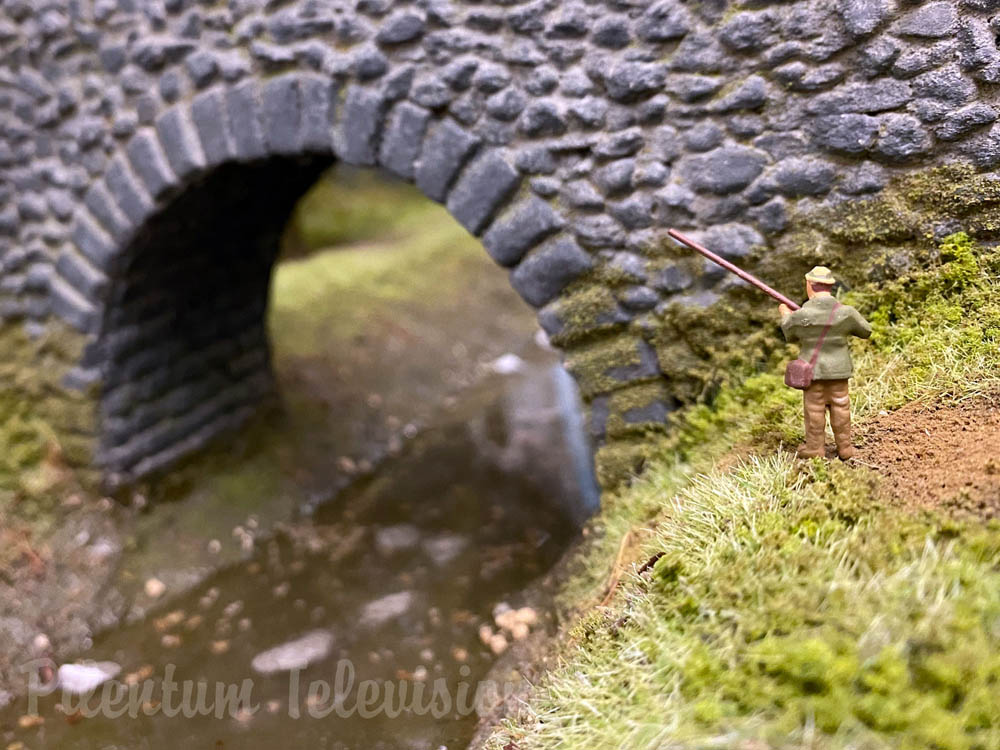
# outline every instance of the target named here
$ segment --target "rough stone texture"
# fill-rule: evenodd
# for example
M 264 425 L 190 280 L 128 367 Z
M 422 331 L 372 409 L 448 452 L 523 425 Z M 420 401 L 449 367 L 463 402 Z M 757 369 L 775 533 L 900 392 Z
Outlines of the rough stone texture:
M 721 251 L 751 264 L 780 245 L 803 211 L 876 198 L 893 177 L 951 161 L 990 171 L 1000 165 L 996 93 L 1000 70 L 994 0 L 794 0 L 730 4 L 663 0 L 479 4 L 240 0 L 229 3 L 54 0 L 40 5 L 7 2 L 0 33 L 0 318 L 36 330 L 54 315 L 90 336 L 85 362 L 72 362 L 100 399 L 99 463 L 110 478 L 125 481 L 169 463 L 243 420 L 270 388 L 263 315 L 269 271 L 290 206 L 322 167 L 336 160 L 382 168 L 411 181 L 476 234 L 558 341 L 569 348 L 614 343 L 630 326 L 651 335 L 651 319 L 672 304 L 705 307 L 728 292 L 729 278 L 693 260 L 659 257 L 661 233 L 667 225 L 698 231 Z M 666 419 L 674 401 L 655 394 L 604 421 L 646 425 Z M 632 382 L 628 366 L 592 397 L 612 411 Z M 644 369 L 639 379 L 670 393 L 667 377 Z M 239 244 L 206 242 L 228 231 Z

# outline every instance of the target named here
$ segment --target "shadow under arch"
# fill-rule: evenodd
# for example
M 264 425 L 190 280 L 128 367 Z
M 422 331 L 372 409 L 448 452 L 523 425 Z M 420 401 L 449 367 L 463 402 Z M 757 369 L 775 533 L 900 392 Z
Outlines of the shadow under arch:
M 110 485 L 126 484 L 199 449 L 215 436 L 242 423 L 272 388 L 265 318 L 270 271 L 278 254 L 280 234 L 296 201 L 333 162 L 382 168 L 416 184 L 426 196 L 445 205 L 456 220 L 483 241 L 499 264 L 512 267 L 534 246 L 563 227 L 563 221 L 539 198 L 519 194 L 522 178 L 501 152 L 454 122 L 410 103 L 393 101 L 382 91 L 355 85 L 344 91 L 326 77 L 291 73 L 214 89 L 162 113 L 151 126 L 139 130 L 111 160 L 102 180 L 92 186 L 74 220 L 74 243 L 61 252 L 54 283 L 57 296 L 94 339 L 84 361 L 100 385 L 98 463 Z

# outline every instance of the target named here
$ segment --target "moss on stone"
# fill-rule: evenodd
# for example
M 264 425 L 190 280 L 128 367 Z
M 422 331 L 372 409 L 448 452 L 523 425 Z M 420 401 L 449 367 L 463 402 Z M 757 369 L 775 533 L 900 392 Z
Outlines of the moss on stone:
M 600 340 L 571 350 L 565 360 L 566 369 L 576 378 L 582 395 L 586 398 L 620 389 L 636 380 L 625 374 L 629 368 L 639 366 L 641 362 L 640 347 L 642 339 L 628 334 L 623 334 L 614 337 Z
M 70 391 L 62 386 L 62 379 L 82 353 L 87 338 L 58 322 L 51 322 L 43 335 L 35 339 L 29 338 L 19 324 L 9 324 L 0 328 L 0 345 L 6 356 L 0 368 L 0 489 L 36 493 L 40 485 L 30 479 L 31 472 L 44 462 L 85 467 L 90 461 L 96 427 L 96 401 L 92 395 Z
M 666 383 L 662 378 L 653 381 L 639 383 L 613 392 L 609 399 L 609 414 L 606 426 L 608 438 L 615 439 L 630 436 L 649 435 L 653 432 L 661 432 L 666 429 L 666 423 L 659 421 L 638 419 L 636 413 L 658 403 L 669 403 L 671 399 Z
M 599 484 L 607 492 L 626 484 L 641 473 L 647 462 L 657 455 L 657 451 L 652 442 L 640 439 L 628 440 L 620 439 L 600 447 L 595 454 L 595 471 Z
M 562 329 L 552 339 L 557 346 L 568 348 L 593 336 L 603 334 L 623 326 L 618 313 L 619 306 L 611 290 L 606 286 L 596 283 L 590 283 L 565 295 L 555 303 L 554 309 L 562 324 Z

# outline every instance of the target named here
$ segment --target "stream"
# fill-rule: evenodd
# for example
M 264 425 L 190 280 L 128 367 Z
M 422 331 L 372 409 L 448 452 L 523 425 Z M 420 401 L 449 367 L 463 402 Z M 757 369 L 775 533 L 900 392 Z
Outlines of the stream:
M 119 665 L 121 672 L 85 697 L 58 690 L 49 695 L 22 696 L 0 714 L 0 746 L 9 750 L 129 748 L 462 748 L 470 740 L 481 712 L 509 688 L 484 680 L 499 655 L 515 643 L 551 625 L 551 611 L 538 590 L 527 604 L 523 592 L 542 577 L 566 550 L 598 502 L 574 392 L 565 372 L 547 355 L 532 363 L 515 357 L 497 367 L 497 374 L 463 394 L 444 418 L 332 500 L 279 527 L 275 535 L 257 542 L 248 559 L 217 573 L 141 621 L 100 635 L 82 659 Z

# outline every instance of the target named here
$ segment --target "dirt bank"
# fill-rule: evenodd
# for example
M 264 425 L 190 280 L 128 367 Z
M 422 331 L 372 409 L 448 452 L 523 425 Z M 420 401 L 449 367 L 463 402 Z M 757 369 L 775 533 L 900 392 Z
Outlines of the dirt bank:
M 916 508 L 941 507 L 986 518 L 1000 518 L 1000 397 L 974 399 L 955 405 L 914 403 L 875 418 L 867 430 L 865 443 L 857 460 L 881 472 L 884 495 L 896 502 Z

